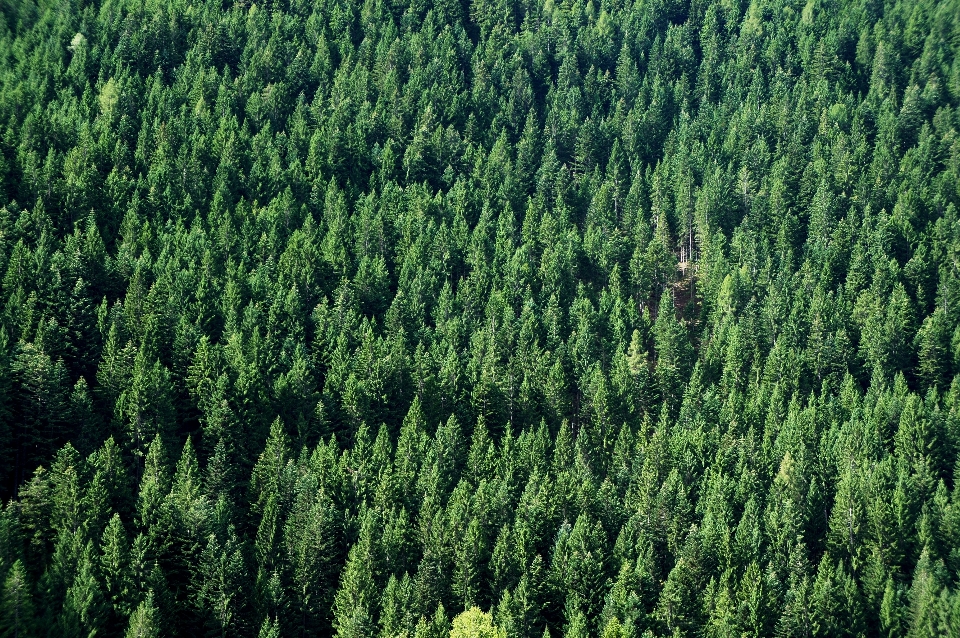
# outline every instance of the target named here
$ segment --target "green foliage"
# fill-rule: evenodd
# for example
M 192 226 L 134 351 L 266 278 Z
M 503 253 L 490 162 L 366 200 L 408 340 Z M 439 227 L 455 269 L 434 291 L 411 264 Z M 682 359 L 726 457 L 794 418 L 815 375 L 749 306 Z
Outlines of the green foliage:
M 957 635 L 960 631 L 960 10 L 956 0 L 827 3 L 590 1 L 354 2 L 178 0 L 0 0 L 0 614 L 0 635 L 445 637 L 449 635 L 574 636 Z
M 21 561 L 17 560 L 10 567 L 4 583 L 2 602 L 2 620 L 3 636 L 22 637 L 34 635 L 35 610 L 30 589 L 29 577 Z
M 505 638 L 507 634 L 504 630 L 497 628 L 494 624 L 490 614 L 482 611 L 477 607 L 472 607 L 454 617 L 449 635 L 450 638 Z
M 154 606 L 153 595 L 150 591 L 146 597 L 137 607 L 130 616 L 129 624 L 125 636 L 127 638 L 154 638 L 161 635 L 158 626 L 156 617 L 158 612 Z

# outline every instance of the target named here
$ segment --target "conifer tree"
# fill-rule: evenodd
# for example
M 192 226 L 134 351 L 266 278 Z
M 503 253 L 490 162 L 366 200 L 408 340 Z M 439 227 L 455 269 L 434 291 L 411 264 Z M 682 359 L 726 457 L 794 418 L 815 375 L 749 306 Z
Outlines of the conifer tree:
M 153 638 L 160 635 L 159 627 L 157 621 L 157 611 L 154 605 L 153 596 L 152 592 L 148 592 L 147 596 L 137 607 L 130 616 L 130 621 L 125 636 L 128 638 Z
M 9 636 L 14 638 L 34 636 L 34 609 L 28 574 L 24 568 L 22 561 L 17 560 L 11 566 L 6 576 L 4 585 L 2 602 L 3 634 L 5 638 Z

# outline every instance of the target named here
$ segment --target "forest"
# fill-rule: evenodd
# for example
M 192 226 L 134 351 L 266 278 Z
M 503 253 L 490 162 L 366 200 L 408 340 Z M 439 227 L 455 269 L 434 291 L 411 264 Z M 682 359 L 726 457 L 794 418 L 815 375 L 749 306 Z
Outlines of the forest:
M 0 0 L 0 638 L 308 637 L 373 638 L 552 638 L 960 636 L 960 0 Z

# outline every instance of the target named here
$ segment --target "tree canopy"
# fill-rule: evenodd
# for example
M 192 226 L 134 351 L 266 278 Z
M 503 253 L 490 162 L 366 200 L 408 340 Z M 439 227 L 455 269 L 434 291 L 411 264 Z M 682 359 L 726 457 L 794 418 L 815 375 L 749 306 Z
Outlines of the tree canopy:
M 956 0 L 363 0 L 0 0 L 0 636 L 163 636 L 522 637 L 960 635 L 960 3 Z

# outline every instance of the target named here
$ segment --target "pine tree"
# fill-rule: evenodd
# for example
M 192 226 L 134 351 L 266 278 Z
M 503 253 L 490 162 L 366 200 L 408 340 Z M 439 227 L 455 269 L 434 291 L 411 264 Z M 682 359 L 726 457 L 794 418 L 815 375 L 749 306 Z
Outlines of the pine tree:
M 87 636 L 98 633 L 105 620 L 103 594 L 96 578 L 92 555 L 93 550 L 91 542 L 83 551 L 72 585 L 67 589 L 62 612 L 59 617 L 58 627 L 64 636 L 75 637 Z
M 342 573 L 340 584 L 335 596 L 333 605 L 334 617 L 334 626 L 338 636 L 357 637 L 373 635 L 375 629 L 373 607 L 376 601 L 370 561 L 373 557 L 366 553 L 371 549 L 367 546 L 355 545 L 351 550 Z
M 169 472 L 165 450 L 161 438 L 157 434 L 150 445 L 143 466 L 143 472 L 140 481 L 137 504 L 137 512 L 141 529 L 152 536 L 160 519 L 163 500 L 169 488 Z
M 691 364 L 692 356 L 685 329 L 675 316 L 673 292 L 670 288 L 661 294 L 657 318 L 653 328 L 654 341 L 656 352 L 656 361 L 655 374 L 661 394 L 669 405 L 675 405 L 679 400 Z
M 320 492 L 312 505 L 301 504 L 299 497 L 286 521 L 284 533 L 288 564 L 292 567 L 292 582 L 291 601 L 299 619 L 299 631 L 304 634 L 316 631 L 329 631 L 330 619 L 329 615 L 337 582 L 337 577 L 342 566 L 343 524 L 340 513 L 330 497 Z
M 134 585 L 130 578 L 129 566 L 130 562 L 129 543 L 120 515 L 114 514 L 104 531 L 101 542 L 100 567 L 99 572 L 102 578 L 104 598 L 108 608 L 107 619 L 105 625 L 106 632 L 119 633 L 133 610 L 132 605 L 134 593 Z
M 207 544 L 199 558 L 200 564 L 198 570 L 201 581 L 197 587 L 198 602 L 205 613 L 207 630 L 225 636 L 236 630 L 240 607 L 245 593 L 243 579 L 245 567 L 240 545 L 232 529 L 229 529 L 226 541 L 222 546 L 214 534 L 209 535 Z
M 281 635 L 278 623 L 276 619 L 271 620 L 270 618 L 266 618 L 261 627 L 258 634 L 259 638 L 277 638 Z
M 2 603 L 2 635 L 6 638 L 25 638 L 34 635 L 34 610 L 29 578 L 22 562 L 18 560 L 12 564 L 7 574 L 4 584 Z
M 130 616 L 130 620 L 126 634 L 126 638 L 155 638 L 161 634 L 157 620 L 158 611 L 154 605 L 153 592 L 148 592 L 146 597 L 137 607 Z
M 134 358 L 129 387 L 124 389 L 117 398 L 116 409 L 117 416 L 125 425 L 127 445 L 134 457 L 138 459 L 138 467 L 142 467 L 143 459 L 146 455 L 148 442 L 158 437 L 165 439 L 170 436 L 174 418 L 169 371 L 156 359 L 152 360 L 149 354 L 142 348 Z

